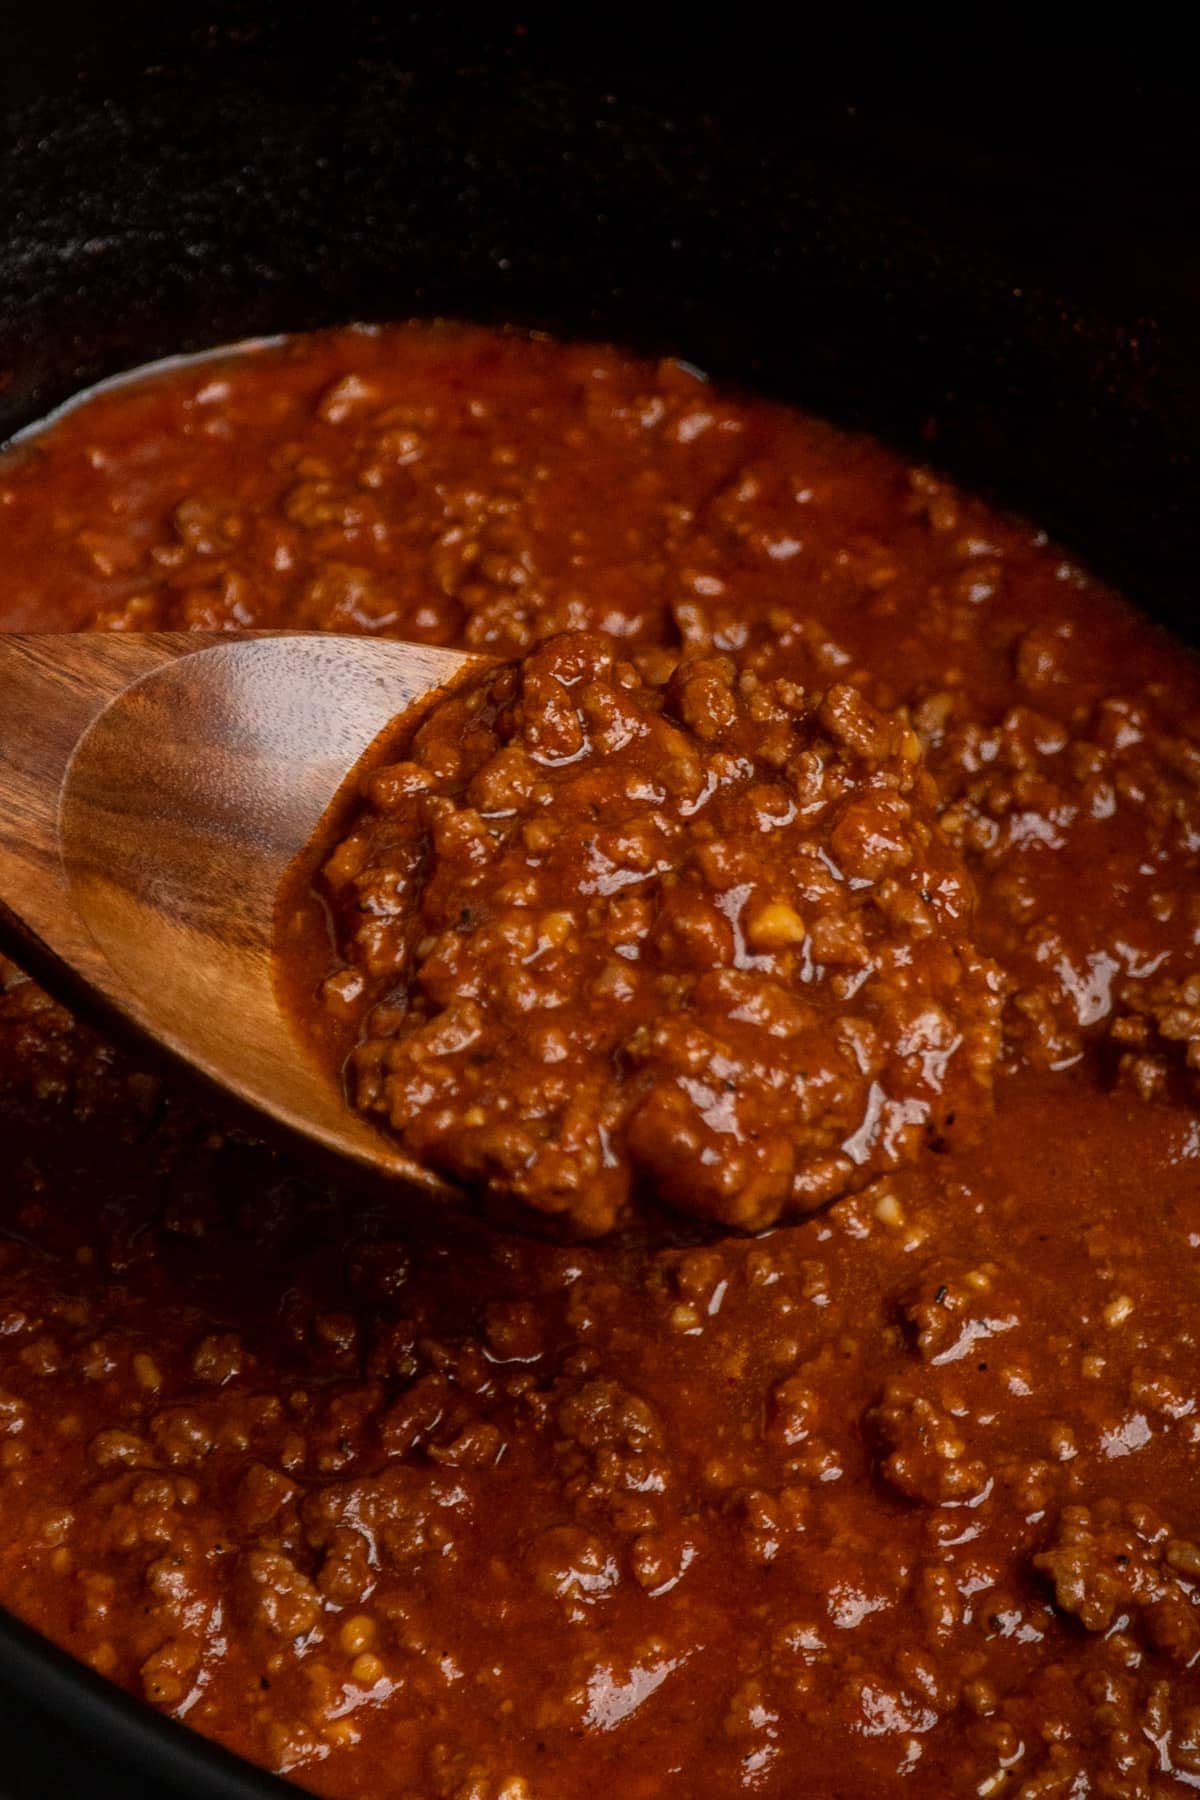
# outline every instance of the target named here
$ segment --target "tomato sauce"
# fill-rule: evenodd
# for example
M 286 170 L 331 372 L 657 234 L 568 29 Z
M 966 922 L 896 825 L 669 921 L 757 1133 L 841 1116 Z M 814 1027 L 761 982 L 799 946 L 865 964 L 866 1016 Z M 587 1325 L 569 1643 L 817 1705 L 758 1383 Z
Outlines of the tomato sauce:
M 733 656 L 677 658 L 660 648 L 624 661 L 602 633 L 556 634 L 523 658 L 465 682 L 372 752 L 357 812 L 301 862 L 324 855 L 314 910 L 302 891 L 285 901 L 280 953 L 286 997 L 319 1046 L 358 1027 L 348 1066 L 353 1099 L 396 1129 L 415 1158 L 594 1237 L 626 1222 L 640 1197 L 746 1231 L 822 1205 L 947 1143 L 988 1112 L 1003 976 L 973 951 L 971 878 L 936 823 L 938 792 L 906 716 L 881 714 L 849 682 L 810 690 L 760 656 L 740 670 Z M 342 956 L 315 997 L 302 988 L 308 958 L 289 955 L 292 941 L 318 939 L 327 908 L 340 922 Z
M 210 1736 L 319 1793 L 351 1800 L 566 1800 L 607 1781 L 631 1797 L 1013 1795 L 1025 1800 L 1180 1793 L 1200 1783 L 1200 1116 L 1200 686 L 1192 656 L 1036 533 L 871 442 L 621 352 L 457 328 L 402 327 L 297 338 L 163 371 L 94 395 L 11 449 L 0 465 L 1 620 L 8 629 L 294 627 L 391 633 L 526 661 L 558 633 L 583 633 L 656 695 L 695 662 L 738 695 L 744 673 L 846 700 L 915 737 L 938 843 L 975 888 L 970 953 L 997 970 L 990 1113 L 979 1130 L 877 1168 L 824 1212 L 697 1245 L 650 1236 L 561 1245 L 469 1218 L 432 1220 L 314 1180 L 96 1038 L 7 963 L 0 979 L 0 1600 L 93 1667 Z M 675 946 L 714 941 L 711 921 L 676 925 Z M 584 955 L 595 922 L 571 924 Z M 671 1182 L 669 1157 L 640 1179 Z

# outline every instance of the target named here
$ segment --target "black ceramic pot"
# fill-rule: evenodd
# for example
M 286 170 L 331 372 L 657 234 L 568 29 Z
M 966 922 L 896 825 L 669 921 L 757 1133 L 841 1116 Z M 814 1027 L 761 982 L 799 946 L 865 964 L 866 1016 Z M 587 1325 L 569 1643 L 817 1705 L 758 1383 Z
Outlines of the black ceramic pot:
M 490 8 L 481 17 L 356 4 L 306 13 L 296 4 L 112 6 L 0 2 L 0 439 L 96 378 L 168 353 L 265 332 L 420 314 L 515 322 L 665 351 L 903 444 L 1036 518 L 1149 607 L 1189 628 L 1200 535 L 1200 358 L 1193 321 L 1200 268 L 1191 100 L 1183 83 L 1121 65 L 954 39 L 872 45 L 866 15 L 837 46 L 804 15 L 783 28 L 767 6 L 689 20 L 576 16 Z M 0 1795 L 259 1796 L 289 1792 L 121 1696 L 0 1616 Z

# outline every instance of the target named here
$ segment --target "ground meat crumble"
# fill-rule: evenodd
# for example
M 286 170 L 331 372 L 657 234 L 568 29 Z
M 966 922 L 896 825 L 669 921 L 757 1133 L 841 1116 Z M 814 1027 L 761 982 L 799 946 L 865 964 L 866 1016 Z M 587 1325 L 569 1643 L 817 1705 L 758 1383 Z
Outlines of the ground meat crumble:
M 350 961 L 324 983 L 325 1007 L 366 1025 L 351 1060 L 357 1104 L 383 1115 L 417 1157 L 599 1234 L 629 1217 L 635 1183 L 674 1207 L 747 1230 L 826 1202 L 978 1126 L 987 1112 L 998 1037 L 1000 974 L 973 952 L 971 881 L 935 823 L 936 791 L 904 718 L 881 714 L 849 684 L 811 692 L 785 680 L 739 675 L 731 657 L 653 658 L 650 680 L 599 634 L 567 633 L 434 705 L 412 737 L 363 778 L 365 805 L 322 868 Z
M 980 893 L 970 935 L 1007 981 L 994 1119 L 981 1138 L 879 1175 L 829 1209 L 752 1238 L 561 1245 L 327 1189 L 131 1066 L 6 964 L 0 974 L 0 1599 L 94 1668 L 173 1716 L 334 1800 L 569 1800 L 592 1787 L 701 1800 L 973 1795 L 990 1800 L 1164 1800 L 1200 1781 L 1200 1664 L 1195 1659 L 1200 1420 L 1200 1129 L 1188 1059 L 1196 966 L 1200 681 L 1190 657 L 1031 530 L 868 442 L 623 353 L 484 332 L 421 328 L 332 333 L 167 372 L 90 400 L 0 463 L 4 625 L 20 629 L 274 626 L 384 632 L 520 658 L 561 631 L 599 632 L 663 706 L 679 662 L 733 664 L 732 701 L 783 680 L 814 698 L 842 688 L 917 733 L 943 805 L 939 823 Z

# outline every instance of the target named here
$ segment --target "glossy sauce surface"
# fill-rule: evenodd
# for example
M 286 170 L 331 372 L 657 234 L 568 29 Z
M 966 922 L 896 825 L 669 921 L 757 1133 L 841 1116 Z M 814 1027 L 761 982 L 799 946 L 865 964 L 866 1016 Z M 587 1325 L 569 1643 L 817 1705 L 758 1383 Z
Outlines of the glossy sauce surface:
M 0 1223 L 0 1599 L 104 1672 L 210 1734 L 324 1794 L 406 1800 L 564 1800 L 607 1780 L 638 1796 L 1139 1796 L 1200 1784 L 1200 1354 L 1200 1132 L 1194 1083 L 1200 1056 L 1200 687 L 1191 657 L 1037 536 L 870 443 L 615 352 L 429 329 L 333 334 L 172 372 L 95 397 L 0 465 L 7 627 L 292 625 L 385 631 L 517 656 L 558 630 L 606 631 L 627 655 L 718 657 L 820 690 L 846 684 L 887 715 L 904 708 L 940 795 L 940 828 L 979 888 L 973 938 L 1006 982 L 994 1119 L 983 1137 L 884 1175 L 813 1219 L 699 1248 L 551 1245 L 465 1221 L 451 1231 L 322 1189 L 130 1066 L 5 967 L 0 1012 L 6 1174 Z
M 579 1236 L 600 1236 L 657 1203 L 732 1229 L 756 1230 L 827 1203 L 979 1129 L 989 1115 L 1003 977 L 973 949 L 974 886 L 937 824 L 938 793 L 906 715 L 881 713 L 849 682 L 813 689 L 727 655 L 679 657 L 661 648 L 623 658 L 604 634 L 573 631 L 553 635 L 519 661 L 491 667 L 396 726 L 357 780 L 357 803 L 319 847 L 316 926 L 335 917 L 337 959 L 314 994 L 284 930 L 278 951 L 291 1013 L 319 1048 L 341 1030 L 353 1103 L 391 1126 L 418 1161 L 521 1207 L 562 1220 Z M 282 907 L 303 931 L 303 879 Z

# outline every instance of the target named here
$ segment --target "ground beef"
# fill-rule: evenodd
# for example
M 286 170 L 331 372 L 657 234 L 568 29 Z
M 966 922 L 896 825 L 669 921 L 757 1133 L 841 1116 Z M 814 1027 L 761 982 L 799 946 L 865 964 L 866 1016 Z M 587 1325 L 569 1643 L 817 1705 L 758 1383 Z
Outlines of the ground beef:
M 98 1672 L 197 1730 L 335 1800 L 560 1800 L 594 1788 L 689 1798 L 1152 1800 L 1194 1792 L 1200 1773 L 1200 1664 L 1190 1654 L 1200 1412 L 1200 1128 L 1184 1039 L 1161 1036 L 1139 1001 L 1196 973 L 1200 678 L 1193 657 L 1034 531 L 865 439 L 619 351 L 450 327 L 324 333 L 174 368 L 94 396 L 0 460 L 1 622 L 10 629 L 274 626 L 384 632 L 518 657 L 563 630 L 600 631 L 659 693 L 681 659 L 731 658 L 738 674 L 820 693 L 848 684 L 886 718 L 905 708 L 947 809 L 940 819 L 980 892 L 971 933 L 1006 976 L 1005 1040 L 990 1127 L 770 1232 L 691 1244 L 630 1234 L 566 1246 L 317 1179 L 117 1054 L 6 965 L 0 979 L 0 1600 Z M 1122 1053 L 1163 1058 L 1167 1079 L 1143 1101 L 1118 1078 Z M 1111 1041 L 1111 1021 L 1148 1016 L 1149 1047 Z
M 1080 1506 L 1064 1508 L 1053 1545 L 1033 1559 L 1035 1568 L 1053 1583 L 1057 1606 L 1078 1618 L 1087 1631 L 1106 1632 L 1120 1619 L 1126 1629 L 1134 1619 L 1150 1646 L 1187 1667 L 1200 1651 L 1200 1606 L 1195 1583 L 1200 1574 L 1200 1550 L 1194 1542 L 1176 1537 L 1149 1506 L 1105 1500 L 1092 1507 Z
M 972 948 L 973 886 L 936 824 L 937 793 L 905 717 L 882 714 L 848 683 L 811 691 L 785 679 L 761 680 L 725 656 L 652 658 L 646 675 L 600 634 L 566 633 L 443 700 L 361 781 L 365 804 L 323 866 L 323 884 L 340 922 L 347 962 L 324 983 L 327 1007 L 364 1025 L 351 1062 L 357 1104 L 384 1117 L 418 1159 L 597 1234 L 627 1220 L 638 1191 L 721 1224 L 756 1230 L 789 1213 L 806 1212 L 977 1127 L 988 1111 L 998 1036 L 1001 978 Z
M 1112 1043 L 1117 1047 L 1120 1082 L 1145 1099 L 1165 1097 L 1173 1072 L 1194 1090 L 1200 1079 L 1200 974 L 1191 973 L 1181 977 L 1138 982 L 1124 981 L 1117 990 L 1115 1011 L 1107 1029 Z

